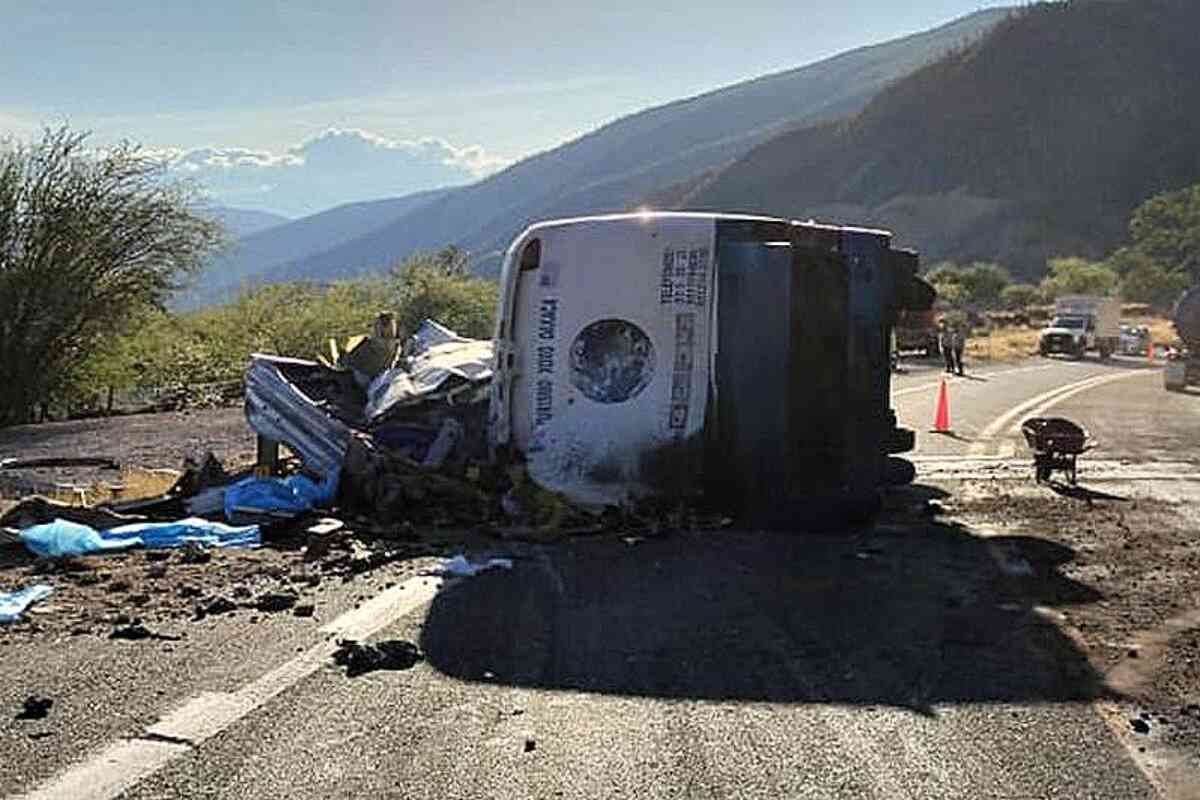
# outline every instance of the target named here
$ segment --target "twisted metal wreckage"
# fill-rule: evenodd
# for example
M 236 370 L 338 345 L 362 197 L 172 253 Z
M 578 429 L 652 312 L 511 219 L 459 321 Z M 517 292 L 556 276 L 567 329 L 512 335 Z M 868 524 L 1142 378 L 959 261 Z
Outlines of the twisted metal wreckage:
M 899 310 L 929 310 L 935 292 L 916 276 L 917 254 L 891 248 L 891 235 L 884 231 L 730 214 L 640 213 L 550 221 L 531 226 L 512 243 L 504 261 L 496 332 L 492 342 L 464 338 L 430 320 L 406 343 L 397 341 L 394 322 L 382 316 L 373 337 L 359 337 L 318 362 L 255 354 L 246 381 L 246 417 L 260 438 L 260 462 L 271 463 L 283 442 L 316 479 L 340 470 L 340 499 L 385 519 L 409 514 L 432 495 L 471 507 L 491 503 L 518 515 L 522 487 L 557 497 L 576 508 L 599 509 L 649 497 L 692 498 L 749 522 L 782 526 L 816 514 L 847 514 L 872 509 L 882 485 L 912 481 L 912 466 L 892 456 L 912 448 L 913 432 L 899 428 L 890 406 L 889 338 Z M 435 477 L 455 482 L 430 489 Z

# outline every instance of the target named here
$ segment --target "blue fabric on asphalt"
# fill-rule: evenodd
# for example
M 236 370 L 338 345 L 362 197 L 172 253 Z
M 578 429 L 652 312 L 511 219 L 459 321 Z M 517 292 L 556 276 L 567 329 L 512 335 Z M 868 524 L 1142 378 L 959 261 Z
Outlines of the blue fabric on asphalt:
M 114 528 L 103 532 L 102 537 L 134 537 L 141 540 L 142 546 L 150 549 L 173 548 L 193 544 L 209 547 L 223 548 L 232 547 L 256 547 L 261 544 L 261 533 L 258 525 L 232 526 L 199 518 L 187 518 L 175 522 L 153 523 L 135 523 Z
M 0 593 L 0 624 L 10 623 L 18 620 L 23 612 L 32 604 L 49 596 L 54 591 L 51 586 L 44 584 L 38 584 L 19 591 L 10 593 Z
M 319 506 L 325 506 L 332 502 L 337 492 L 340 471 L 334 470 L 319 484 L 303 475 L 295 475 L 284 478 L 247 478 L 228 487 L 224 495 L 224 508 L 226 517 L 231 520 L 240 512 L 279 512 L 295 515 L 306 513 Z
M 206 547 L 256 547 L 261 544 L 261 533 L 257 525 L 235 527 L 199 518 L 188 518 L 176 522 L 154 523 L 136 523 L 117 527 L 101 532 L 88 526 L 60 519 L 53 522 L 26 528 L 20 532 L 20 539 L 30 551 L 41 557 L 58 558 L 124 550 L 135 547 L 157 548 L 171 548 L 194 544 Z
M 47 558 L 59 558 L 101 552 L 108 552 L 128 549 L 143 544 L 137 537 L 105 537 L 99 532 L 89 526 L 56 518 L 53 522 L 28 527 L 20 532 L 20 537 L 25 546 L 36 555 Z

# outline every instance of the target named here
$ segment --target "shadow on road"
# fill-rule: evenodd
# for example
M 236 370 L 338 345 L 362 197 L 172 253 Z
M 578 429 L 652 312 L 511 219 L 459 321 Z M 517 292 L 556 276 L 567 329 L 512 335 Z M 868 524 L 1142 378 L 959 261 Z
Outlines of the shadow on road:
M 944 431 L 930 430 L 928 433 L 932 435 L 965 443 L 971 443 L 975 442 L 975 439 L 963 436 L 953 431 Z
M 1050 481 L 1045 484 L 1054 492 L 1062 496 L 1085 501 L 1089 503 L 1100 500 L 1108 501 L 1129 502 L 1129 498 L 1086 488 L 1082 486 L 1066 484 L 1056 481 Z
M 532 688 L 667 698 L 897 706 L 928 714 L 945 703 L 1086 701 L 1111 695 L 1076 645 L 1032 609 L 1036 606 L 1093 603 L 1101 596 L 1060 573 L 1059 566 L 1073 558 L 1072 550 L 1041 539 L 980 537 L 961 527 L 924 519 L 882 525 L 866 533 L 810 534 L 719 532 L 688 534 L 634 543 L 600 539 L 539 548 L 508 572 L 485 573 L 438 595 L 427 617 L 421 643 L 430 664 L 457 679 Z

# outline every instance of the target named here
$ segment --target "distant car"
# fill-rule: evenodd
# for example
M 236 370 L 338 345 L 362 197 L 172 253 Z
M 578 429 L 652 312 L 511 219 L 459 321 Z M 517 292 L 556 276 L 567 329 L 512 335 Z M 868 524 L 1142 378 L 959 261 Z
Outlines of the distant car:
M 1122 324 L 1120 328 L 1119 343 L 1119 352 L 1128 355 L 1145 355 L 1150 342 L 1150 332 L 1147 326 L 1135 326 Z

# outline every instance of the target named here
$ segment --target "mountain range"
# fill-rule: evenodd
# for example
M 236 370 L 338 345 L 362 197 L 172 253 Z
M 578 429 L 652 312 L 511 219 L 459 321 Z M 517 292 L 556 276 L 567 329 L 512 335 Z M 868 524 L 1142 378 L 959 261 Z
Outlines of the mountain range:
M 1099 258 L 1123 241 L 1130 212 L 1148 196 L 1200 182 L 1200 51 L 1195 37 L 1200 25 L 1200 4 L 1187 0 L 1094 0 L 1087 2 L 1033 4 L 1014 12 L 987 36 L 920 69 L 877 94 L 861 112 L 843 120 L 794 129 L 761 143 L 728 165 L 654 194 L 649 200 L 660 207 L 765 212 L 884 226 L 922 251 L 926 263 L 939 259 L 998 261 L 1023 278 L 1039 277 L 1049 256 L 1073 254 Z
M 201 275 L 195 287 L 178 299 L 175 305 L 183 309 L 230 300 L 246 286 L 261 282 L 264 265 L 285 264 L 303 254 L 318 257 L 325 252 L 338 249 L 382 227 L 424 204 L 434 201 L 452 189 L 440 189 L 416 193 L 402 197 L 346 204 L 296 220 L 286 220 L 240 237 Z M 322 281 L 326 276 L 315 274 L 304 277 Z M 386 266 L 372 262 L 369 267 Z
M 205 210 L 208 215 L 224 225 L 230 236 L 240 239 L 265 230 L 288 222 L 289 218 L 275 213 L 259 210 L 237 208 L 225 206 L 213 206 Z
M 182 302 L 185 306 L 222 300 L 249 283 L 302 279 L 322 281 L 376 272 L 418 250 L 435 250 L 452 243 L 473 252 L 477 271 L 494 275 L 500 262 L 499 251 L 526 225 L 539 219 L 627 209 L 668 187 L 728 168 L 759 146 L 791 131 L 857 114 L 880 92 L 924 66 L 979 39 L 1009 14 L 1004 8 L 978 12 L 935 29 L 877 45 L 861 48 L 800 68 L 778 73 L 632 114 L 549 151 L 537 154 L 475 184 L 388 200 L 347 205 L 252 234 L 210 266 Z

